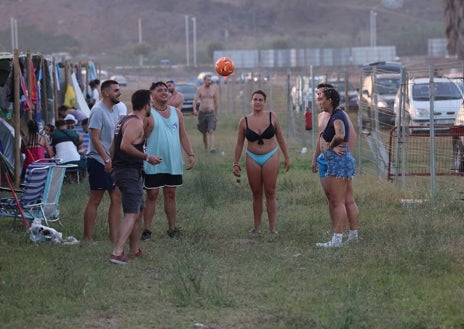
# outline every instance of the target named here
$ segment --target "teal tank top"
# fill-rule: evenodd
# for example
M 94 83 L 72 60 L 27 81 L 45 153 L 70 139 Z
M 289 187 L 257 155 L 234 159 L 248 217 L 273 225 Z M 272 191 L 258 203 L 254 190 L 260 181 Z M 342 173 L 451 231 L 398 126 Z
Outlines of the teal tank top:
M 162 163 L 155 165 L 151 165 L 147 162 L 144 162 L 144 169 L 145 173 L 150 175 L 157 174 L 183 175 L 183 160 L 179 132 L 179 119 L 175 108 L 169 105 L 170 116 L 167 118 L 162 117 L 157 111 L 152 108 L 151 111 L 154 121 L 154 128 L 146 142 L 146 153 L 152 155 L 157 156 L 162 158 Z

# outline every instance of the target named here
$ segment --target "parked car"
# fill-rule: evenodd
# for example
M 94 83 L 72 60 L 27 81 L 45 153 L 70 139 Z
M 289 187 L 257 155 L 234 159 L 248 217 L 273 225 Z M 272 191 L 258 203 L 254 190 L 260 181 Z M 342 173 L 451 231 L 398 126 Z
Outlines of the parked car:
M 375 71 L 375 74 L 394 73 L 400 74 L 403 68 L 403 66 L 401 63 L 395 62 L 379 61 L 362 66 L 362 73 L 365 75 L 370 75 L 374 73 Z
M 394 125 L 395 121 L 394 108 L 394 100 L 400 85 L 401 75 L 398 73 L 384 73 L 382 74 L 371 74 L 366 76 L 363 81 L 360 98 L 360 105 L 362 108 L 362 115 L 363 127 L 368 128 L 373 128 L 372 125 L 377 113 L 379 123 L 383 125 L 390 126 Z
M 110 77 L 110 80 L 114 80 L 118 82 L 120 86 L 126 87 L 128 84 L 127 79 L 122 75 L 114 75 Z
M 346 82 L 343 80 L 329 80 L 328 83 L 332 84 L 336 90 L 340 93 L 340 107 L 346 110 L 351 111 L 358 111 L 359 106 L 358 101 L 359 96 L 357 91 L 351 82 Z M 348 101 L 346 105 L 345 97 L 348 94 Z M 346 94 L 346 86 L 348 92 Z
M 408 81 L 405 95 L 402 94 L 400 89 L 395 97 L 394 111 L 396 116 L 400 110 L 401 97 L 404 97 L 405 108 L 403 113 L 402 120 L 406 125 L 411 126 L 408 131 L 411 133 L 422 131 L 428 131 L 430 127 L 430 78 L 413 78 Z M 433 78 L 433 90 L 434 100 L 433 104 L 434 116 L 434 124 L 439 128 L 446 129 L 455 124 L 457 118 L 457 114 L 463 100 L 463 96 L 458 86 L 451 80 L 447 78 Z
M 203 83 L 205 75 L 210 75 L 213 83 L 219 83 L 219 76 L 215 74 L 212 72 L 200 72 L 197 77 L 196 80 L 197 85 L 201 85 Z
M 181 83 L 177 83 L 176 86 L 176 90 L 181 93 L 183 94 L 184 98 L 182 109 L 181 108 L 182 113 L 187 114 L 192 114 L 193 112 L 193 102 L 197 87 L 193 84 Z
M 460 89 L 462 94 L 463 93 L 464 95 L 464 82 L 463 78 L 451 78 L 452 81 L 456 83 L 456 84 Z

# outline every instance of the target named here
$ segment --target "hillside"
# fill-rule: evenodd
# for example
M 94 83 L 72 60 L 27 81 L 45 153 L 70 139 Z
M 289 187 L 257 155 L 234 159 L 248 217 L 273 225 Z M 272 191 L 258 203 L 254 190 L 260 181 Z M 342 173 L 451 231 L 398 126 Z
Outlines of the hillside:
M 0 20 L 0 51 L 11 51 L 10 17 L 17 18 L 19 34 L 19 49 L 47 53 L 65 51 L 93 56 L 113 54 L 113 59 L 123 62 L 130 58 L 139 39 L 138 27 L 139 19 L 142 24 L 142 40 L 151 47 L 150 55 L 157 64 L 160 58 L 170 58 L 172 63 L 185 62 L 186 29 L 186 14 L 189 24 L 191 45 L 193 38 L 193 22 L 191 17 L 195 17 L 198 58 L 199 62 L 208 61 L 211 48 L 236 49 L 277 48 L 313 48 L 355 46 L 368 46 L 370 41 L 370 9 L 376 10 L 377 45 L 397 45 L 399 55 L 413 55 L 427 50 L 426 38 L 444 38 L 442 2 L 434 0 L 422 0 L 419 7 L 416 0 L 404 0 L 403 8 L 396 10 L 384 8 L 379 0 L 346 0 L 342 2 L 335 0 L 320 1 L 300 0 L 279 1 L 275 0 L 262 1 L 240 0 L 195 0 L 183 1 L 161 0 L 99 0 L 1 0 L 0 11 L 4 19 Z

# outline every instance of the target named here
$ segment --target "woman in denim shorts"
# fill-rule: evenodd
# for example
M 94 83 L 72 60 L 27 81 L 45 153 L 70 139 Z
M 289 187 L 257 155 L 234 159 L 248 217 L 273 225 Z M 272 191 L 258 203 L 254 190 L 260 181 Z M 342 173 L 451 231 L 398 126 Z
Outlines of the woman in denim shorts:
M 348 146 L 350 138 L 350 125 L 345 113 L 339 108 L 340 96 L 338 92 L 332 88 L 319 89 L 320 94 L 318 97 L 320 104 L 324 111 L 330 114 L 327 125 L 321 135 L 322 142 L 320 143 L 321 151 L 327 167 L 326 184 L 329 200 L 329 212 L 332 218 L 334 234 L 330 241 L 323 243 L 317 243 L 316 246 L 328 248 L 341 247 L 344 227 L 348 220 L 348 214 L 352 209 L 357 208 L 353 195 L 352 184 L 352 178 L 355 174 L 355 160 L 351 154 Z M 354 218 L 350 218 L 350 233 L 348 238 L 348 242 L 353 242 L 357 241 L 358 227 L 359 222 L 357 212 L 355 216 L 349 216 Z

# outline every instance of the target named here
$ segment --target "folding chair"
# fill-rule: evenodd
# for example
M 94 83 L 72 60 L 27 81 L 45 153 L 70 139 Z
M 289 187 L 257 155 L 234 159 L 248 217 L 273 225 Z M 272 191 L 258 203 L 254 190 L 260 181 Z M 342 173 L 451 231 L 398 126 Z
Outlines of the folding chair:
M 67 165 L 67 168 L 65 174 L 65 180 L 67 183 L 71 183 L 73 181 L 73 177 L 71 176 L 75 175 L 77 184 L 80 184 L 80 179 L 81 169 L 76 165 Z
M 24 187 L 19 198 L 13 197 L 0 199 L 0 216 L 13 217 L 13 221 L 12 225 L 14 225 L 17 218 L 21 216 L 25 220 L 31 222 L 35 219 L 44 220 L 47 226 L 52 222 L 57 222 L 62 226 L 58 208 L 65 172 L 67 166 L 57 165 L 54 163 L 36 163 L 29 164 L 25 174 Z M 28 225 L 25 224 L 27 229 Z

